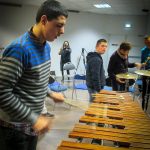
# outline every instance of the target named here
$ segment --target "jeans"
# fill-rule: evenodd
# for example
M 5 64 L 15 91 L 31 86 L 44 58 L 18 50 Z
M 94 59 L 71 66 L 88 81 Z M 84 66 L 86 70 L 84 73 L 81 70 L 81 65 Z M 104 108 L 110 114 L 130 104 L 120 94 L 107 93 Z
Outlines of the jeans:
M 62 80 L 64 80 L 64 70 L 62 70 Z M 70 75 L 70 71 L 69 70 L 65 70 L 67 71 L 67 75 Z M 69 81 L 69 76 L 68 79 Z
M 38 138 L 37 136 L 33 136 L 27 135 L 19 131 L 5 127 L 0 126 L 0 150 L 36 150 L 36 147 Z
M 97 91 L 88 87 L 89 96 L 89 100 L 91 103 L 94 99 L 95 98 L 91 95 L 94 94 L 99 93 Z

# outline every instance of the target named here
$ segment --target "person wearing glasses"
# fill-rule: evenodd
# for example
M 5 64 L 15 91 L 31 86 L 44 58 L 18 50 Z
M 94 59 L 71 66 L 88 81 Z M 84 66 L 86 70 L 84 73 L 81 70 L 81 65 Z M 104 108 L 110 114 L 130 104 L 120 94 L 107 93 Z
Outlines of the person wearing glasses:
M 117 78 L 116 75 L 122 73 L 126 73 L 128 72 L 128 68 L 131 68 L 135 67 L 140 68 L 141 66 L 141 64 L 139 63 L 130 63 L 128 60 L 128 55 L 131 49 L 131 44 L 127 42 L 122 42 L 124 43 L 121 43 L 118 49 L 118 50 L 115 51 L 110 58 L 107 71 L 108 71 L 108 75 L 111 80 L 113 90 L 116 91 L 125 91 L 125 80 L 123 79 Z

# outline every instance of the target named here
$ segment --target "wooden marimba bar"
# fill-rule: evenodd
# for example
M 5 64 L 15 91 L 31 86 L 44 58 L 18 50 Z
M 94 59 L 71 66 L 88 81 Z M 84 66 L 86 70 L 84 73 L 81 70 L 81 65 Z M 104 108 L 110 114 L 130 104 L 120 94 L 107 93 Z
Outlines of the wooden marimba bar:
M 105 93 L 95 95 L 95 99 L 94 101 L 85 112 L 85 116 L 81 116 L 79 123 L 75 125 L 73 129 L 69 134 L 69 138 L 80 139 L 96 139 L 104 141 L 108 141 L 112 141 L 112 143 L 118 143 L 118 146 L 122 147 L 114 147 L 113 144 L 111 146 L 107 145 L 108 146 L 101 145 L 96 145 L 89 143 L 82 143 L 70 141 L 64 141 L 58 146 L 58 150 L 114 150 L 150 150 L 150 118 L 145 114 L 136 101 L 132 101 L 132 97 L 127 94 L 119 93 L 117 94 Z

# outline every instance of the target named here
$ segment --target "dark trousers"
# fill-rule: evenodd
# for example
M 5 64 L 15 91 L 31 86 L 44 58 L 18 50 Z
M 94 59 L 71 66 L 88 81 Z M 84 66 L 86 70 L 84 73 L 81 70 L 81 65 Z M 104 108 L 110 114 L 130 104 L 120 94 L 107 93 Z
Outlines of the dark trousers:
M 93 89 L 89 87 L 88 86 L 89 99 L 90 102 L 94 102 L 93 101 L 95 97 L 94 98 L 93 94 L 100 93 L 94 89 Z M 104 87 L 105 86 L 101 86 L 101 91 Z
M 92 94 L 94 94 L 99 93 L 97 91 L 88 87 L 89 99 L 90 102 L 92 103 L 95 97 L 94 98 Z
M 135 80 L 131 79 L 128 81 L 128 84 L 126 88 L 126 83 L 119 83 L 114 79 L 111 80 L 112 84 L 112 87 L 113 91 L 126 91 L 127 90 L 128 91 L 129 90 L 129 86 L 132 86 L 134 84 Z
M 36 136 L 30 136 L 23 133 L 19 131 L 12 129 L 0 126 L 0 150 L 36 150 L 36 148 L 38 137 Z
M 114 79 L 110 80 L 112 81 L 112 87 L 113 91 L 125 91 L 125 84 L 121 84 L 119 83 Z
M 64 80 L 64 70 L 62 70 L 62 80 Z M 67 71 L 67 75 L 70 75 L 70 71 L 69 70 L 65 70 Z M 68 79 L 69 81 L 69 78 Z
M 150 97 L 150 78 L 149 77 L 143 76 L 142 81 L 143 81 L 143 86 L 142 86 L 142 107 L 144 111 L 144 109 L 147 110 L 148 107 L 149 97 Z M 147 80 L 149 80 L 149 84 L 147 88 Z M 147 90 L 147 93 L 148 95 L 146 95 L 146 90 Z M 148 89 L 147 89 L 148 88 Z

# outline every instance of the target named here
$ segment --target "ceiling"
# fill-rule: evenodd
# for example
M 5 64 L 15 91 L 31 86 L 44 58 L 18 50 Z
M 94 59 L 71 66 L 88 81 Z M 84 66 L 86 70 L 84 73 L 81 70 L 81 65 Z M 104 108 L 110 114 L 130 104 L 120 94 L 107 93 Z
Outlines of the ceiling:
M 150 0 L 57 0 L 59 1 L 65 5 L 68 10 L 75 10 L 75 12 L 86 12 L 102 14 L 106 14 L 121 15 L 145 15 L 150 14 Z M 45 0 L 0 0 L 0 4 L 2 7 L 1 2 L 16 4 L 25 5 L 33 5 L 38 6 Z M 93 5 L 99 3 L 107 3 L 113 7 L 106 9 L 99 9 L 94 7 Z

